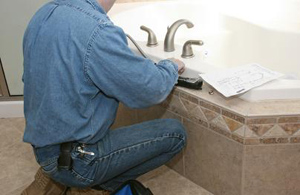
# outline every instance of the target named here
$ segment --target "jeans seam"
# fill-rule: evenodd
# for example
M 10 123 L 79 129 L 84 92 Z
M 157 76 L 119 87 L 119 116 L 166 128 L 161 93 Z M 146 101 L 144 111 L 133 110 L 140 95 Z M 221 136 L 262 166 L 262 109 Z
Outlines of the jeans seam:
M 58 160 L 59 156 L 55 156 L 51 158 L 46 160 L 47 161 L 40 162 L 40 164 L 39 162 L 40 166 L 45 166 L 49 165 Z
M 90 179 L 82 176 L 82 175 L 78 173 L 73 169 L 72 168 L 71 172 L 78 180 L 90 183 L 94 182 L 94 179 Z
M 142 145 L 144 145 L 148 143 L 154 142 L 160 139 L 169 138 L 177 138 L 183 140 L 184 140 L 180 134 L 167 134 L 160 137 L 157 137 L 154 139 L 144 141 L 137 144 L 122 148 L 112 152 L 105 156 L 100 158 L 96 158 L 95 160 L 100 161 L 102 161 L 114 155 L 123 152 L 121 151 L 130 150 L 133 148 L 138 147 Z

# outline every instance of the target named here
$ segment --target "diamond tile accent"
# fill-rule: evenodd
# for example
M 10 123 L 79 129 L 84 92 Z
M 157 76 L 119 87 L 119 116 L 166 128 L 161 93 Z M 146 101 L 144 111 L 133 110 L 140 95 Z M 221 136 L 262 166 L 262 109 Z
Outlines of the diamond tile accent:
M 248 138 L 258 138 L 257 134 L 253 131 L 251 130 L 246 126 L 244 126 L 245 130 L 245 137 Z
M 199 106 L 195 107 L 189 114 L 191 115 L 191 117 L 204 120 L 207 121 L 206 117 L 205 116 L 201 110 Z
M 231 132 L 232 132 L 243 126 L 244 125 L 234 120 L 224 116 L 222 116 L 222 117 L 227 125 L 227 126 Z
M 220 115 L 219 113 L 212 111 L 202 107 L 201 109 L 205 116 L 208 121 L 210 121 L 214 119 Z
M 181 99 L 183 98 L 180 99 L 183 104 L 188 112 L 191 113 L 198 105 L 189 101 L 185 99 Z
M 189 94 L 189 91 L 182 91 L 178 88 L 160 105 L 169 111 L 202 126 L 206 127 L 215 132 L 245 145 L 277 144 L 286 143 L 300 143 L 300 115 L 274 115 L 270 114 L 269 116 L 265 115 L 264 116 L 256 115 L 247 116 L 231 110 L 230 108 L 225 108 L 200 97 L 196 94 L 193 93 Z
M 256 133 L 258 136 L 262 136 L 263 135 L 273 127 L 275 125 L 248 125 L 249 129 Z
M 293 136 L 300 136 L 300 129 L 294 133 Z
M 267 133 L 262 136 L 267 137 L 275 137 L 280 136 L 278 137 L 284 136 L 288 136 L 288 135 L 280 126 L 276 125 L 274 127 L 270 129 Z
M 300 129 L 300 124 L 280 124 L 280 127 L 284 129 L 284 131 L 290 135 L 292 135 Z
M 232 133 L 238 135 L 244 138 L 259 138 L 255 132 L 251 131 L 248 127 L 244 125 L 244 126 L 241 127 L 237 130 Z
M 192 111 L 191 109 L 191 112 L 189 112 L 189 118 L 193 121 L 197 123 L 206 127 L 208 127 L 208 124 L 207 120 L 201 110 L 199 106 L 195 107 Z
M 237 130 L 232 133 L 241 137 L 244 137 L 245 131 L 245 126 L 241 127 Z
M 166 100 L 167 107 L 164 103 L 163 106 L 164 107 L 165 107 L 173 112 L 182 116 L 183 117 L 188 117 L 188 110 L 187 110 L 178 96 L 172 96 Z
M 228 127 L 222 116 L 218 116 L 218 117 L 211 121 L 211 124 L 215 126 L 220 128 L 229 132 L 231 132 Z

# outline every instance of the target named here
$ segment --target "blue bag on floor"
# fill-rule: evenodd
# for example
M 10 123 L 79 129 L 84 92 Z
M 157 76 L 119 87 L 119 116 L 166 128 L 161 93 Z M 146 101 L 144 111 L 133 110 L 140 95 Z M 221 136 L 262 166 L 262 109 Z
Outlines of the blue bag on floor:
M 153 195 L 151 191 L 147 188 L 144 186 L 139 182 L 135 180 L 129 180 L 124 183 L 115 191 L 110 195 Z

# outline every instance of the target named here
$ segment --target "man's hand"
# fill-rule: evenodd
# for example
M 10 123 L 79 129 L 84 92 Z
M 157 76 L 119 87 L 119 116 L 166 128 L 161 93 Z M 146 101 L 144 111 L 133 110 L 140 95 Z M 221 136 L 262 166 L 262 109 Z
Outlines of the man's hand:
M 173 58 L 169 58 L 168 60 L 170 60 L 176 64 L 178 65 L 178 73 L 179 75 L 183 73 L 185 70 L 185 64 L 181 61 L 177 59 Z

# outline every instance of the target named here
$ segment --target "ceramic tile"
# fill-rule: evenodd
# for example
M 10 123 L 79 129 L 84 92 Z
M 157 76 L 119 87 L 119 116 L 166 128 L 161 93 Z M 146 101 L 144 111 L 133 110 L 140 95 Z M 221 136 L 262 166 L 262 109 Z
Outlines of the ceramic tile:
M 209 110 L 213 111 L 217 113 L 221 113 L 221 109 L 219 107 L 204 101 L 200 101 L 200 105 L 205 108 Z
M 167 106 L 166 108 L 171 111 L 183 117 L 188 117 L 188 111 L 185 107 L 183 103 L 179 97 L 175 96 L 169 96 L 167 100 L 166 99 Z
M 300 124 L 280 124 L 280 126 L 287 134 L 292 135 L 300 129 Z
M 300 117 L 281 117 L 278 119 L 278 123 L 293 123 L 300 122 Z
M 5 168 L 0 169 L 0 190 L 5 194 L 9 195 L 18 194 L 28 185 L 33 181 L 33 177 L 35 173 L 38 168 L 38 165 L 35 160 L 32 149 L 31 145 L 22 142 L 23 133 L 18 129 L 19 125 L 18 124 L 16 128 L 13 124 L 19 123 L 20 119 L 9 119 L 9 123 L 5 124 L 12 124 L 3 129 L 5 130 L 1 129 L 0 133 L 0 137 L 5 139 L 0 142 L 6 147 L 0 151 L 1 160 L 0 162 L 0 166 Z M 1 124 L 3 125 L 5 121 L 1 120 Z
M 245 137 L 248 138 L 258 138 L 257 134 L 253 131 L 251 131 L 245 124 L 244 128 L 245 132 Z
M 171 118 L 176 119 L 180 121 L 182 121 L 181 117 L 178 115 L 170 111 L 169 111 L 162 107 L 158 105 L 159 106 L 155 106 L 145 109 L 141 109 L 137 110 L 137 114 L 138 122 L 142 122 L 156 119 L 161 118 Z
M 248 138 L 244 140 L 244 144 L 247 145 L 257 145 L 261 143 L 261 142 L 259 138 Z
M 262 138 L 261 141 L 261 143 L 266 144 L 281 144 L 288 143 L 289 141 L 289 139 L 287 138 Z
M 230 131 L 233 132 L 237 130 L 238 129 L 243 126 L 243 124 L 236 121 L 227 117 L 223 116 L 222 117 Z
M 205 116 L 208 121 L 210 121 L 214 119 L 220 115 L 219 113 L 215 112 L 205 108 L 201 107 L 201 109 Z
M 271 128 L 268 132 L 263 135 L 263 137 L 281 137 L 286 136 L 284 137 L 288 136 L 288 132 L 287 134 L 280 126 L 276 125 L 275 126 Z
M 132 109 L 129 108 L 122 104 L 120 104 L 118 109 L 116 118 L 114 123 L 112 127 L 111 127 L 112 129 L 119 128 L 119 127 L 131 125 L 137 123 L 137 115 L 136 110 Z
M 168 195 L 213 195 L 211 193 L 199 186 L 185 178 L 180 175 L 174 171 L 169 169 L 164 169 L 163 167 L 156 170 L 147 174 L 151 175 L 150 179 L 147 179 L 147 175 L 143 176 L 144 177 L 142 181 L 145 186 L 149 187 L 153 193 L 159 195 L 159 194 Z M 158 170 L 162 168 L 162 171 Z M 152 173 L 156 173 L 156 175 Z
M 182 152 L 176 155 L 171 161 L 167 163 L 167 166 L 178 173 L 183 176 L 185 175 L 184 166 L 184 153 L 182 150 Z
M 244 195 L 300 195 L 300 188 L 299 184 L 300 172 L 297 170 L 300 170 L 300 145 L 274 145 L 270 146 L 245 146 L 244 173 L 245 177 L 244 182 Z
M 10 147 L 16 144 L 17 143 L 21 142 L 23 137 L 23 133 L 17 129 L 9 119 L 0 119 L 0 148 L 3 150 L 5 150 Z
M 232 134 L 231 136 L 232 140 L 233 140 L 241 144 L 244 144 L 244 138 L 238 135 Z
M 31 145 L 22 142 L 19 138 L 21 138 L 22 134 L 13 124 L 21 120 L 14 120 L 0 119 L 0 138 L 7 137 L 6 134 L 12 135 L 13 140 L 17 140 L 12 145 L 8 144 L 12 139 L 4 139 L 0 141 L 7 146 L 5 150 L 1 150 L 0 153 L 1 158 L 0 165 L 3 169 L 0 169 L 0 190 L 2 195 L 18 195 L 33 181 L 35 173 L 39 167 L 35 160 Z M 150 187 L 154 194 L 160 194 L 169 195 L 173 194 L 184 195 L 212 195 L 212 194 L 190 181 L 163 165 L 159 170 L 155 170 L 145 175 L 143 181 L 145 185 Z M 165 112 L 162 117 L 174 116 L 173 113 Z M 175 157 L 180 159 L 182 157 Z
M 197 107 L 198 105 L 192 102 L 185 99 L 181 99 L 181 101 L 186 109 L 189 113 Z
M 184 124 L 188 131 L 188 137 L 187 146 L 184 158 L 185 160 L 185 169 L 186 177 L 216 195 L 240 195 L 241 188 L 242 166 L 243 145 L 219 135 L 207 129 L 188 120 L 184 120 Z
M 25 124 L 25 118 L 21 117 L 22 118 L 12 118 L 6 119 L 10 121 L 13 126 L 23 133 L 24 132 Z
M 300 143 L 300 137 L 291 137 L 290 139 L 290 143 Z
M 235 135 L 237 135 L 241 137 L 245 137 L 245 126 L 240 127 L 238 130 L 237 130 L 232 133 Z
M 241 123 L 245 123 L 245 118 L 239 115 L 232 112 L 226 110 L 222 110 L 222 115 L 223 115 L 232 119 Z
M 199 106 L 193 103 L 183 100 L 182 101 L 184 105 L 188 111 L 188 118 L 193 121 L 197 123 L 206 127 L 208 127 L 208 123 L 206 118 L 204 114 Z
M 284 116 L 285 115 L 299 115 L 300 113 L 300 101 L 298 100 L 267 100 L 269 101 L 264 101 L 252 103 L 248 103 L 248 115 L 251 116 L 261 116 L 280 115 Z
M 209 130 L 210 128 L 213 132 L 214 131 L 219 134 L 225 136 L 230 139 L 231 139 L 231 135 L 232 135 L 228 130 L 224 130 L 224 129 L 214 124 L 209 124 Z
M 210 124 L 210 125 L 218 127 L 218 128 L 227 132 L 231 133 L 227 125 L 222 116 L 218 116 L 218 117 L 211 121 Z
M 185 99 L 196 104 L 199 104 L 199 102 L 198 98 L 196 98 L 188 94 L 181 92 L 180 94 L 180 98 Z
M 241 99 L 237 97 L 227 98 L 223 96 L 216 92 L 212 96 L 208 93 L 211 89 L 211 87 L 207 85 L 204 85 L 202 90 L 195 90 L 178 87 L 178 90 L 183 91 L 186 93 L 190 94 L 195 97 L 197 97 L 203 101 L 207 101 L 213 104 L 241 115 L 254 116 L 252 117 L 259 116 L 272 116 L 276 115 L 277 116 L 282 115 L 280 116 L 291 115 L 300 115 L 300 100 L 272 100 L 256 102 L 248 102 Z
M 300 136 L 300 129 L 294 133 L 293 136 Z
M 263 135 L 271 129 L 274 125 L 248 125 L 248 128 L 254 132 L 259 136 L 262 136 Z
M 277 119 L 275 118 L 250 118 L 246 120 L 246 124 L 273 124 L 277 122 Z

